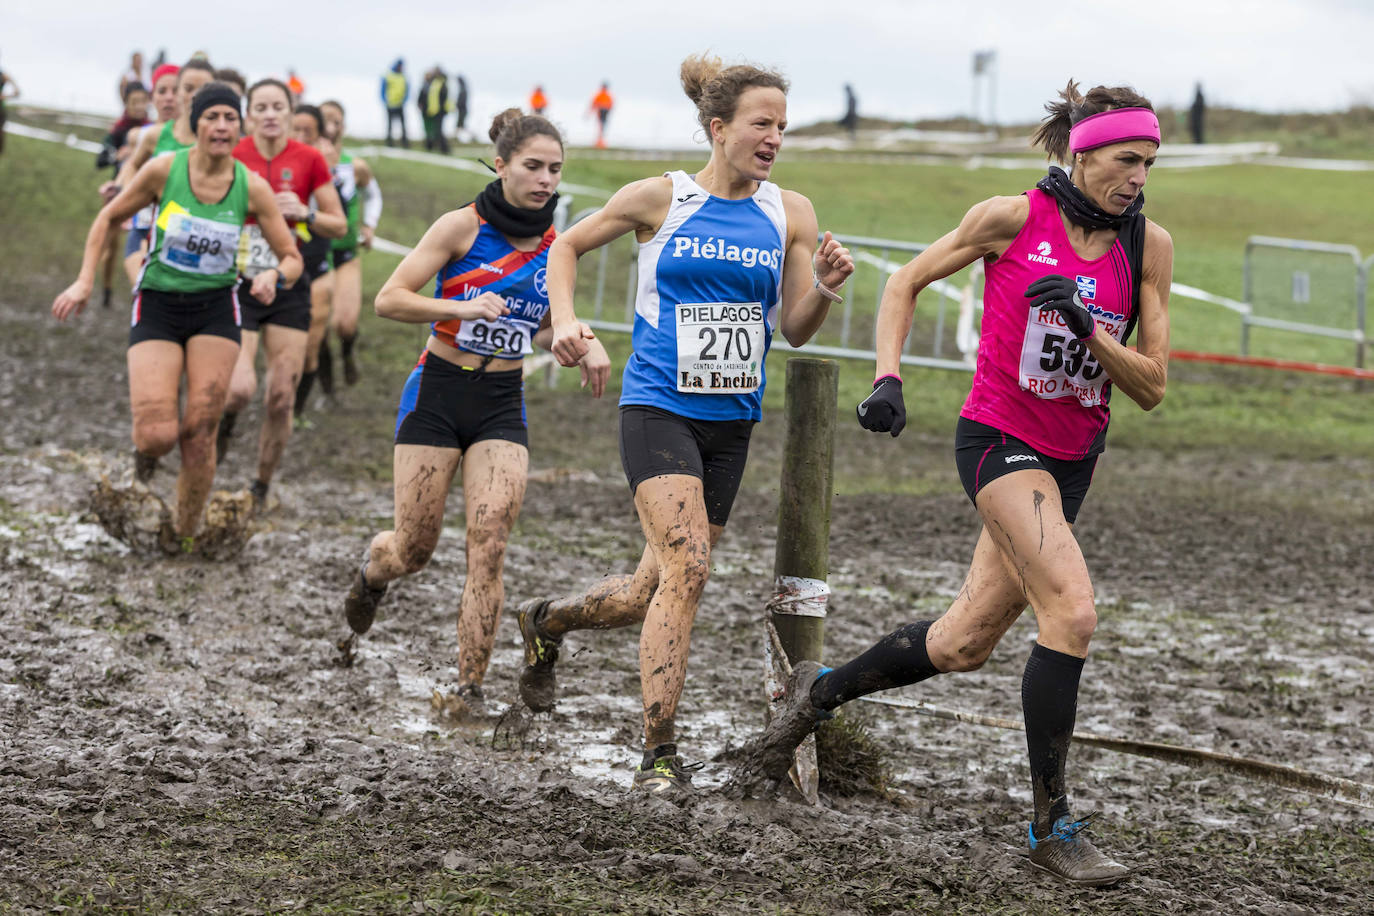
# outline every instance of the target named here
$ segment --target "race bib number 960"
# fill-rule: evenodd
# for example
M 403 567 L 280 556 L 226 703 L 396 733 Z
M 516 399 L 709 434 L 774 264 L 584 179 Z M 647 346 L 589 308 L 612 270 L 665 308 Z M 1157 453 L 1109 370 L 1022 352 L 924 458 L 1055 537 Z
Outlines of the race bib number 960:
M 527 324 L 504 320 L 470 319 L 461 322 L 456 338 L 459 348 L 470 352 L 507 359 L 516 359 L 532 353 L 532 338 L 535 328 Z
M 1020 362 L 1020 387 L 1043 399 L 1075 397 L 1084 408 L 1101 405 L 1103 387 L 1109 379 L 1084 342 L 1077 339 L 1064 323 L 1059 313 L 1052 309 L 1031 309 L 1029 313 Z M 1099 323 L 1097 333 L 1109 333 L 1103 325 Z M 1119 326 L 1114 331 L 1114 337 L 1120 333 Z
M 677 330 L 678 392 L 722 394 L 742 394 L 754 392 L 761 386 L 765 339 L 764 311 L 760 302 L 748 303 L 681 303 L 676 306 Z

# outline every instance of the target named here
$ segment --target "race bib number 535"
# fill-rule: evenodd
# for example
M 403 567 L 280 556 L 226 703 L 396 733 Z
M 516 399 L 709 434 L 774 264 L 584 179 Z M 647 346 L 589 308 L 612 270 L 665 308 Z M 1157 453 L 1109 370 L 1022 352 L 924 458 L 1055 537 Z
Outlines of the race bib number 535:
M 1020 363 L 1020 387 L 1043 399 L 1075 397 L 1084 408 L 1102 404 L 1102 390 L 1108 379 L 1103 368 L 1095 359 L 1085 343 L 1068 330 L 1060 314 L 1055 309 L 1029 309 Z M 1096 333 L 1111 333 L 1119 339 L 1120 325 L 1110 331 L 1100 323 Z
M 764 311 L 760 302 L 748 303 L 681 303 L 676 306 L 678 388 L 680 392 L 715 394 L 742 394 L 754 392 L 761 386 L 765 339 Z

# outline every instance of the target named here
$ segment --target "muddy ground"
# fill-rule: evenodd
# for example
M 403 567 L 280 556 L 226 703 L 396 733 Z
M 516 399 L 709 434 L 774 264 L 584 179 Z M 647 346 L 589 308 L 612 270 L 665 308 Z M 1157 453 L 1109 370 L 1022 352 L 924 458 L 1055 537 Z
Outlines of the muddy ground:
M 390 515 L 388 415 L 406 367 L 364 361 L 367 378 L 291 442 L 266 524 L 237 558 L 222 563 L 134 555 L 95 526 L 85 503 L 99 467 L 129 473 L 123 308 L 89 314 L 73 331 L 53 332 L 37 299 L 0 312 L 0 911 L 104 909 L 256 911 L 322 908 L 364 912 L 1108 912 L 1355 913 L 1374 911 L 1374 812 L 1217 773 L 1079 747 L 1070 762 L 1076 811 L 1097 810 L 1096 840 L 1137 872 L 1119 889 L 1071 890 L 1028 867 L 1023 848 L 1029 793 L 1022 735 L 859 704 L 857 712 L 891 756 L 889 793 L 737 803 L 717 792 L 727 769 L 713 758 L 761 722 L 761 607 L 771 584 L 780 415 L 765 421 L 697 623 L 680 727 L 683 753 L 704 762 L 698 798 L 683 807 L 626 793 L 640 741 L 636 632 L 573 634 L 565 645 L 559 706 L 519 738 L 433 718 L 430 692 L 453 684 L 456 608 L 465 570 L 457 510 L 430 568 L 394 586 L 353 667 L 337 664 L 341 598 L 365 542 Z M 1116 449 L 1104 459 L 1079 527 L 1101 600 L 1101 622 L 1080 699 L 1080 729 L 1198 747 L 1374 782 L 1374 588 L 1374 459 L 1292 462 L 1248 453 L 1164 455 Z M 899 465 L 925 482 L 911 495 L 844 496 L 834 500 L 828 660 L 844 659 L 902 621 L 936 614 L 961 581 L 977 525 L 953 476 L 947 420 L 879 448 L 843 422 L 836 454 L 856 474 Z M 507 559 L 507 605 L 631 567 L 642 543 L 615 454 L 613 407 L 535 388 L 529 392 L 534 479 Z M 1020 621 L 981 671 L 931 681 L 902 695 L 954 708 L 1019 719 L 1019 680 L 1035 625 Z M 498 710 L 514 701 L 520 654 L 512 617 L 505 617 L 487 683 Z M 247 485 L 252 448 L 241 438 L 221 471 L 224 486 Z M 175 458 L 153 481 L 170 494 Z

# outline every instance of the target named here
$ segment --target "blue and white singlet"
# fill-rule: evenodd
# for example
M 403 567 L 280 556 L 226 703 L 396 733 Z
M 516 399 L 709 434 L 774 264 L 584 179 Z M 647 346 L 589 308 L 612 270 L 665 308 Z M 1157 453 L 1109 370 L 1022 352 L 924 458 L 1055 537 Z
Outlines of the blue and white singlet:
M 765 361 L 778 315 L 787 230 L 780 187 L 764 180 L 753 196 L 735 201 L 712 196 L 683 171 L 668 172 L 673 184 L 672 203 L 663 224 L 652 240 L 640 246 L 632 355 L 625 368 L 620 406 L 652 406 L 693 420 L 761 420 L 762 393 L 765 386 Z
M 552 226 L 545 232 L 536 251 L 521 251 L 513 247 L 503 234 L 478 215 L 479 230 L 467 254 L 446 264 L 436 276 L 435 297 L 458 300 L 475 298 L 486 291 L 503 297 L 510 313 L 495 319 L 444 320 L 431 325 L 433 335 L 449 345 L 468 352 L 505 359 L 519 359 L 532 352 L 532 340 L 549 308 L 546 279 L 547 252 L 557 233 Z

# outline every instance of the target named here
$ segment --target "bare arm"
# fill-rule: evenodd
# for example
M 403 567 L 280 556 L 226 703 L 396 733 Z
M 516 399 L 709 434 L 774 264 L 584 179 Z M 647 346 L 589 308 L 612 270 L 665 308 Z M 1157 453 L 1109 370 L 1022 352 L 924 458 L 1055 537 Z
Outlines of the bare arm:
M 451 260 L 465 256 L 479 231 L 477 219 L 470 207 L 446 213 L 430 227 L 412 252 L 405 257 L 379 292 L 375 300 L 375 308 L 378 316 L 408 323 L 427 323 L 458 319 L 495 319 L 509 311 L 503 298 L 488 292 L 467 301 L 435 298 L 417 293 Z
M 89 298 L 94 281 L 95 268 L 106 247 L 111 227 L 116 226 L 156 200 L 163 191 L 172 162 L 169 156 L 166 161 L 156 161 L 149 163 L 136 174 L 131 183 L 102 208 L 93 222 L 86 239 L 81 266 L 77 280 L 55 299 L 52 307 L 53 315 L 61 321 L 80 312 Z
M 312 232 L 327 238 L 340 238 L 347 233 L 347 220 L 337 190 L 331 182 L 322 185 L 313 192 L 318 206 L 313 225 Z
M 594 338 L 593 332 L 575 318 L 574 299 L 578 257 L 631 231 L 650 233 L 657 231 L 668 211 L 672 190 L 671 178 L 657 177 L 634 182 L 618 190 L 602 209 L 582 220 L 557 237 L 549 249 L 547 261 L 547 279 L 553 337 L 552 350 L 562 366 L 575 366 L 589 351 L 588 341 Z
M 877 353 L 876 376 L 900 375 L 901 353 L 910 329 L 917 296 L 930 283 L 949 276 L 982 257 L 1001 254 L 1009 246 L 1028 216 L 1029 204 L 1024 196 L 991 198 L 973 206 L 966 214 L 957 228 L 939 239 L 916 257 L 890 276 L 884 288 L 877 319 Z
M 855 269 L 849 251 L 826 233 L 817 251 L 818 222 L 811 202 L 801 194 L 785 190 L 783 197 L 789 234 L 783 269 L 779 330 L 790 345 L 799 346 L 809 341 L 826 319 L 832 300 L 815 287 L 813 278 L 836 294 Z
M 100 187 L 99 192 L 108 202 L 123 187 L 129 183 L 143 166 L 152 159 L 161 125 L 157 124 L 148 124 L 140 130 L 136 143 L 132 146 L 132 150 L 123 161 L 114 180 L 105 182 Z
M 1115 385 L 1146 411 L 1151 410 L 1161 402 L 1165 394 L 1169 352 L 1168 304 L 1172 277 L 1173 244 L 1170 236 L 1163 228 L 1147 221 L 1143 270 L 1140 294 L 1136 350 L 1129 349 L 1109 334 L 1094 334 L 1085 341 L 1089 349 Z

